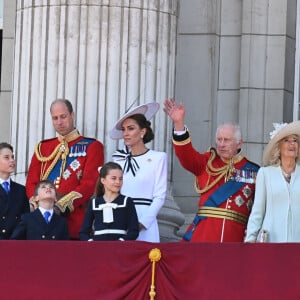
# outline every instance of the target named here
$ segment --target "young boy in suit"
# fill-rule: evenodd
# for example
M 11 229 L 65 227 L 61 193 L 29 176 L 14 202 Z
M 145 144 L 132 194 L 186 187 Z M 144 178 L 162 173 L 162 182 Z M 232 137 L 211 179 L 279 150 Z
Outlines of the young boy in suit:
M 30 208 L 28 199 L 26 195 L 26 191 L 24 186 L 13 181 L 10 176 L 15 170 L 16 163 L 13 151 L 13 147 L 9 144 L 5 142 L 1 142 L 0 145 L 0 240 L 4 240 L 9 239 L 13 231 L 19 222 L 22 214 L 29 212 Z
M 47 180 L 43 180 L 37 184 L 34 192 L 35 200 L 38 204 L 38 209 L 37 209 L 30 213 L 25 214 L 21 217 L 21 221 L 12 234 L 11 239 L 32 240 L 69 240 L 69 235 L 67 222 L 65 218 L 55 213 L 54 209 L 54 205 L 57 200 L 57 195 L 55 185 L 51 181 Z

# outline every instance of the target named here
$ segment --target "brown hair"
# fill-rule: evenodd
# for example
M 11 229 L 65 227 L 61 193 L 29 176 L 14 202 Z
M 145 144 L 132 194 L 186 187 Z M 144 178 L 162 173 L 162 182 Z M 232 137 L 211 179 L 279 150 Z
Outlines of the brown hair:
M 71 102 L 67 99 L 57 99 L 53 101 L 50 106 L 50 112 L 52 112 L 52 107 L 57 103 L 61 103 L 66 104 L 64 105 L 68 108 L 67 109 L 71 115 L 73 112 L 73 107 Z
M 36 186 L 35 185 L 34 196 L 37 196 L 38 194 L 39 188 L 42 186 L 40 185 L 46 184 L 50 185 L 53 189 L 54 187 L 54 189 L 56 193 L 56 197 L 57 195 L 56 188 L 53 182 L 49 180 L 43 180 L 39 182 L 38 182 Z
M 8 143 L 5 142 L 1 142 L 0 145 L 0 151 L 3 149 L 10 149 L 13 153 L 13 146 Z
M 127 119 L 131 119 L 135 120 L 140 128 L 141 129 L 146 129 L 146 132 L 144 136 L 143 135 L 143 140 L 144 144 L 145 144 L 153 140 L 154 139 L 154 135 L 153 131 L 151 127 L 151 122 L 147 120 L 143 114 L 134 114 L 127 118 Z
M 121 166 L 117 163 L 113 162 L 106 162 L 101 168 L 99 172 L 99 176 L 96 183 L 95 192 L 95 196 L 103 196 L 105 192 L 105 190 L 104 186 L 101 181 L 101 178 L 105 178 L 108 174 L 110 170 L 122 170 Z

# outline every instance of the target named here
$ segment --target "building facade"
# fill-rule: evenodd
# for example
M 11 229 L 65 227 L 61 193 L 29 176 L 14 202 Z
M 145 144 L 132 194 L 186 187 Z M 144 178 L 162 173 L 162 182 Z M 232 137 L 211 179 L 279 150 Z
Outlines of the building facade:
M 129 0 L 125 1 L 109 0 L 63 0 L 13 1 L 3 0 L 3 24 L 0 110 L 0 140 L 12 142 L 16 150 L 17 164 L 16 180 L 25 182 L 27 168 L 36 142 L 54 135 L 49 112 L 49 105 L 54 98 L 65 97 L 74 102 L 77 118 L 76 125 L 84 135 L 95 137 L 104 142 L 106 161 L 121 143 L 110 140 L 107 134 L 114 122 L 131 105 L 154 101 L 162 104 L 165 98 L 172 97 L 185 104 L 187 125 L 191 131 L 193 143 L 200 152 L 214 144 L 216 126 L 225 121 L 235 121 L 241 124 L 244 142 L 243 150 L 250 159 L 261 164 L 263 147 L 268 141 L 273 122 L 291 121 L 299 116 L 295 112 L 295 86 L 296 70 L 297 0 L 242 1 L 238 0 Z M 159 217 L 163 241 L 177 240 L 195 213 L 199 196 L 193 190 L 193 176 L 182 169 L 172 151 L 171 131 L 172 126 L 161 109 L 153 121 L 156 137 L 151 147 L 169 153 L 169 186 L 168 199 Z

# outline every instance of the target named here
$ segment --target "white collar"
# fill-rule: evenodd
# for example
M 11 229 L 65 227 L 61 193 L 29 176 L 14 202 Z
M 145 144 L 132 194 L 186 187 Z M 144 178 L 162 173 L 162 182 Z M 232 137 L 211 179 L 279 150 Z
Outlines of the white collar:
M 39 209 L 43 216 L 46 211 L 50 212 L 50 216 L 54 215 L 53 214 L 53 208 L 51 209 L 46 209 L 42 207 L 39 207 Z
M 2 186 L 3 182 L 8 182 L 10 186 L 11 182 L 11 181 L 10 177 L 6 180 L 5 180 L 1 178 L 0 179 L 0 183 Z

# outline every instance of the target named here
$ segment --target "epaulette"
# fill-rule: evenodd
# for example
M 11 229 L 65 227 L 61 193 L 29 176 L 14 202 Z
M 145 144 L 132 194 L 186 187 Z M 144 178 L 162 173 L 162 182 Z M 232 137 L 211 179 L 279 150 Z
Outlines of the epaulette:
M 36 144 L 43 144 L 41 143 L 52 141 L 57 139 L 57 137 L 53 137 L 55 138 L 45 139 L 40 141 Z
M 82 145 L 91 144 L 97 140 L 94 138 L 87 137 L 83 136 L 82 135 L 80 140 L 75 143 L 78 145 Z
M 94 140 L 95 142 L 96 138 L 89 137 L 83 136 L 81 137 L 85 139 Z
M 260 165 L 248 159 L 247 160 L 248 162 L 254 165 L 258 168 L 260 168 Z

